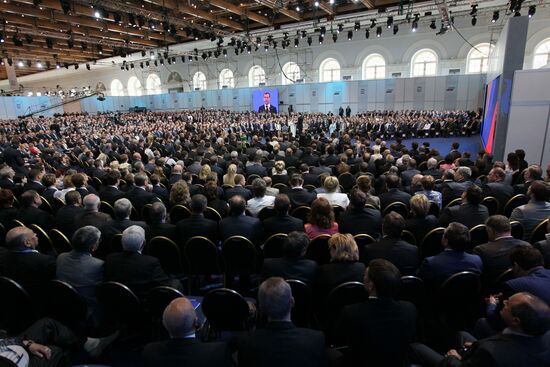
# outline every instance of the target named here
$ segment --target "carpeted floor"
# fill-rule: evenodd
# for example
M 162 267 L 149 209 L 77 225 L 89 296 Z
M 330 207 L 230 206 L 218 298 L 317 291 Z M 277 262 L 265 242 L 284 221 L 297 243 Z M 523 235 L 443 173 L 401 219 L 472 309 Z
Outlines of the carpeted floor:
M 466 151 L 470 152 L 472 157 L 471 159 L 475 159 L 478 151 L 482 148 L 480 136 L 479 135 L 475 135 L 470 137 L 460 137 L 438 138 L 421 138 L 409 139 L 403 140 L 403 144 L 410 148 L 413 141 L 418 142 L 420 146 L 424 142 L 430 142 L 430 148 L 438 149 L 440 153 L 443 157 L 448 154 L 451 149 L 451 144 L 454 142 L 459 142 L 460 146 L 459 151 L 462 152 Z M 387 146 L 392 143 L 395 141 L 388 141 Z

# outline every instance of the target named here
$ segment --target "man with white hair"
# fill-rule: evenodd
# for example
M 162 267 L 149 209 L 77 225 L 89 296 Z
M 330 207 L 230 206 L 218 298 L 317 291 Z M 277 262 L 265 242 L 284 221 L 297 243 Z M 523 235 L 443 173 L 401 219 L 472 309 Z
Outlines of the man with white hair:
M 135 292 L 137 296 L 143 299 L 151 288 L 156 286 L 163 285 L 171 286 L 178 289 L 182 289 L 180 282 L 175 279 L 170 279 L 166 274 L 162 268 L 159 259 L 155 257 L 141 254 L 145 243 L 145 229 L 137 225 L 132 225 L 123 231 L 121 240 L 123 252 L 116 252 L 107 256 L 104 267 L 104 277 L 105 281 L 114 281 L 119 282 L 129 287 Z
M 110 215 L 105 213 L 99 212 L 100 199 L 97 195 L 93 194 L 89 194 L 84 197 L 82 202 L 84 209 L 82 213 L 75 218 L 74 225 L 74 229 L 76 230 L 82 227 L 89 225 L 93 226 L 97 228 L 102 228 L 106 224 L 112 219 Z
M 114 204 L 114 214 L 115 218 L 106 223 L 100 228 L 103 236 L 106 242 L 109 243 L 110 239 L 116 234 L 122 233 L 125 229 L 131 226 L 136 225 L 141 227 L 146 230 L 147 224 L 142 221 L 134 221 L 130 220 L 130 216 L 132 212 L 132 203 L 127 198 L 122 198 L 117 200 Z
M 426 165 L 427 163 L 427 169 L 422 172 L 423 177 L 424 176 L 429 175 L 433 177 L 435 179 L 439 179 L 442 177 L 442 173 L 437 167 L 437 160 L 432 157 L 427 160 Z
M 466 191 L 473 183 L 470 179 L 472 172 L 469 167 L 458 167 L 455 172 L 454 177 L 454 182 L 451 182 L 443 184 L 441 192 L 442 192 L 443 205 L 444 205 L 454 199 L 461 197 L 462 193 Z
M 163 324 L 170 337 L 171 340 L 151 343 L 144 347 L 143 356 L 146 366 L 151 367 L 155 366 L 172 367 L 184 366 L 227 367 L 232 366 L 231 355 L 226 342 L 218 342 L 202 343 L 197 341 L 195 333 L 198 326 L 198 321 L 196 313 L 192 303 L 187 298 L 181 297 L 173 300 L 166 308 L 163 314 Z

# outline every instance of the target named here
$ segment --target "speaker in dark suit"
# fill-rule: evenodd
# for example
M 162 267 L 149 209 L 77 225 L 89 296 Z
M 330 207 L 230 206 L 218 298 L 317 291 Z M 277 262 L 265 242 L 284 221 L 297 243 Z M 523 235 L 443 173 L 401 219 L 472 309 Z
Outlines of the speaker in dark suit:
M 258 111 L 258 113 L 264 113 L 268 112 L 273 113 L 277 113 L 277 108 L 270 103 L 270 92 L 264 92 L 263 95 L 263 104 L 259 106 Z
M 177 298 L 168 305 L 163 314 L 163 324 L 169 333 L 170 339 L 165 341 L 151 343 L 145 346 L 142 355 L 146 367 L 154 367 L 159 366 L 168 367 L 191 366 L 218 367 L 229 367 L 233 366 L 230 350 L 225 342 L 215 342 L 203 343 L 198 340 L 195 335 L 195 330 L 198 324 L 195 309 L 189 300 L 185 298 Z
M 260 286 L 258 298 L 260 308 L 267 317 L 268 321 L 264 328 L 250 332 L 241 339 L 238 345 L 238 363 L 240 367 L 278 367 L 282 366 L 293 367 L 322 367 L 327 366 L 327 359 L 323 332 L 295 327 L 290 320 L 290 314 L 292 306 L 292 292 L 290 286 L 281 278 L 274 277 L 266 280 Z
M 346 345 L 350 348 L 343 353 L 348 366 L 403 366 L 408 365 L 408 346 L 416 337 L 416 323 L 417 314 L 414 305 L 408 302 L 396 300 L 400 284 L 400 273 L 396 267 L 388 261 L 381 259 L 371 261 L 365 275 L 364 284 L 370 295 L 369 300 L 348 306 L 343 309 L 339 320 L 336 325 L 336 335 L 339 345 Z

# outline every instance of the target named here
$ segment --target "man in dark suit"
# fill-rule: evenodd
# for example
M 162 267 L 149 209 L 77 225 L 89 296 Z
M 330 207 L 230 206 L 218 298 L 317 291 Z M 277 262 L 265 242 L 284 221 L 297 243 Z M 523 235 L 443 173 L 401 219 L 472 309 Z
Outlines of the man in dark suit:
M 44 172 L 42 168 L 38 167 L 34 167 L 29 171 L 27 183 L 23 186 L 23 191 L 33 190 L 37 192 L 37 193 L 41 195 L 45 189 L 45 187 L 42 183 L 41 180 L 44 174 Z
M 25 162 L 22 154 L 20 150 L 20 143 L 18 139 L 14 139 L 12 142 L 12 146 L 7 147 L 3 152 L 4 162 L 9 166 L 13 168 L 16 173 L 17 177 L 23 177 L 28 173 L 28 169 L 25 166 Z
M 118 170 L 112 170 L 107 173 L 103 179 L 103 184 L 100 190 L 99 195 L 100 199 L 112 205 L 114 204 L 114 202 L 123 197 L 124 197 L 125 193 L 118 188 L 119 184 L 121 175 Z
M 320 183 L 319 176 L 309 172 L 309 166 L 305 163 L 301 163 L 299 169 L 300 167 L 300 172 L 303 180 L 303 184 L 306 185 L 311 185 L 317 187 L 321 184 Z
M 484 196 L 480 187 L 476 185 L 471 185 L 462 195 L 462 201 L 461 205 L 457 205 L 445 208 L 441 214 L 439 220 L 439 224 L 444 227 L 453 222 L 458 222 L 470 228 L 480 224 L 484 224 L 489 216 L 488 210 L 481 202 Z
M 468 187 L 474 184 L 470 181 L 471 173 L 471 169 L 468 167 L 460 167 L 456 169 L 454 176 L 454 182 L 447 182 L 442 185 L 441 189 L 442 195 L 443 205 L 445 205 L 454 199 L 461 197 L 462 193 L 466 191 Z
M 15 175 L 15 171 L 9 166 L 5 166 L 0 169 L 0 188 L 7 189 L 14 191 L 15 191 L 17 186 L 14 180 Z
M 79 191 L 82 197 L 84 197 L 89 194 L 96 194 L 97 196 L 97 191 L 92 186 L 88 185 L 88 177 L 81 173 L 77 173 L 77 174 L 72 175 L 71 180 L 77 191 Z
M 232 197 L 229 201 L 230 211 L 230 215 L 219 223 L 219 228 L 222 242 L 228 238 L 236 235 L 245 237 L 252 241 L 256 246 L 261 246 L 264 236 L 262 225 L 259 219 L 245 215 L 246 202 L 242 196 L 237 195 Z
M 283 258 L 268 258 L 264 259 L 262 270 L 262 279 L 266 279 L 272 277 L 281 277 L 285 279 L 294 279 L 301 280 L 313 288 L 317 273 L 317 263 L 312 260 L 304 258 L 309 241 L 309 237 L 302 231 L 289 232 L 288 237 L 283 246 Z
M 183 168 L 181 165 L 177 164 L 172 167 L 171 174 L 169 178 L 169 184 L 172 185 L 178 181 L 182 179 L 183 169 Z
M 518 246 L 530 246 L 530 244 L 521 240 L 513 238 L 511 234 L 511 228 L 509 219 L 501 215 L 495 215 L 488 218 L 485 224 L 489 239 L 488 243 L 476 246 L 473 250 L 473 253 L 481 257 L 483 262 L 484 274 L 490 279 L 494 279 L 502 273 L 512 266 L 509 255 L 511 251 Z
M 132 209 L 132 204 L 127 198 L 123 198 L 116 201 L 114 207 L 114 212 L 115 218 L 111 220 L 99 227 L 102 233 L 103 240 L 109 242 L 115 234 L 123 233 L 123 231 L 131 226 L 138 226 L 147 229 L 147 224 L 142 221 L 134 221 L 130 220 L 130 217 Z
M 391 174 L 386 176 L 386 186 L 388 191 L 379 195 L 381 207 L 383 209 L 393 202 L 401 202 L 409 206 L 411 195 L 399 189 L 400 183 L 400 178 L 396 175 Z
M 353 235 L 362 234 L 368 234 L 375 239 L 379 237 L 382 221 L 380 211 L 375 209 L 365 207 L 367 200 L 366 194 L 360 190 L 356 189 L 352 191 L 350 198 L 350 205 L 345 212 L 341 213 L 338 221 L 340 233 L 349 233 Z
M 144 362 L 147 367 L 154 367 L 158 366 L 169 367 L 192 366 L 215 367 L 229 367 L 233 366 L 230 350 L 225 342 L 215 342 L 203 343 L 198 340 L 195 334 L 197 328 L 200 327 L 195 310 L 191 302 L 186 298 L 181 297 L 173 300 L 166 308 L 163 314 L 163 325 L 168 332 L 170 340 L 151 343 L 145 346 L 142 355 Z
M 168 204 L 169 200 L 169 193 L 168 189 L 162 186 L 161 185 L 160 180 L 160 176 L 156 174 L 152 174 L 150 177 L 152 188 L 152 193 L 154 194 L 158 197 L 166 204 Z
M 391 262 L 405 275 L 410 275 L 414 273 L 418 267 L 418 248 L 401 239 L 401 233 L 405 225 L 405 221 L 401 215 L 392 211 L 384 217 L 382 225 L 382 232 L 383 236 L 381 240 L 367 245 L 364 251 L 364 257 L 363 262 L 367 264 L 374 259 L 381 258 Z
M 42 193 L 42 197 L 47 200 L 47 202 L 51 205 L 55 204 L 54 203 L 54 195 L 58 190 L 55 186 L 56 182 L 56 178 L 55 174 L 50 173 L 43 175 L 41 182 L 43 185 L 45 189 Z
M 304 183 L 302 176 L 299 174 L 293 174 L 290 180 L 291 189 L 287 192 L 292 208 L 295 208 L 299 206 L 309 206 L 316 198 L 316 194 L 308 191 L 302 187 Z
M 327 365 L 327 359 L 324 336 L 322 332 L 295 327 L 290 320 L 291 312 L 294 302 L 289 284 L 279 277 L 274 277 L 266 280 L 260 286 L 258 296 L 260 309 L 267 316 L 268 322 L 264 328 L 249 333 L 241 339 L 238 348 L 238 363 L 240 367 L 278 367 L 282 366 L 293 367 L 322 367 Z
M 81 196 L 79 192 L 75 190 L 65 193 L 65 205 L 58 209 L 55 216 L 56 228 L 60 230 L 70 239 L 75 230 L 75 218 L 83 214 L 84 210 L 82 207 L 82 201 Z
M 434 158 L 429 158 L 427 161 L 427 169 L 422 172 L 422 175 L 427 176 L 425 175 L 429 175 L 431 176 L 435 179 L 439 179 L 442 177 L 442 173 L 437 167 L 437 160 Z
M 258 109 L 258 113 L 265 113 L 267 112 L 272 113 L 277 113 L 277 108 L 274 106 L 270 104 L 270 92 L 264 92 L 263 97 L 263 103 Z
M 529 186 L 528 193 L 530 198 L 529 202 L 514 209 L 510 217 L 510 220 L 514 221 L 518 221 L 524 226 L 524 239 L 529 239 L 532 232 L 539 223 L 550 216 L 550 184 L 542 181 L 535 181 Z
M 32 294 L 37 294 L 47 282 L 55 277 L 56 267 L 56 261 L 54 257 L 42 254 L 37 251 L 38 239 L 37 235 L 29 228 L 20 226 L 12 229 L 6 234 L 6 246 L 10 252 L 6 255 L 5 268 L 3 274 L 19 283 L 26 290 Z
M 105 213 L 99 212 L 100 201 L 98 196 L 94 194 L 88 194 L 82 201 L 84 209 L 81 213 L 78 214 L 74 217 L 73 230 L 77 230 L 77 229 L 87 225 L 91 225 L 97 228 L 101 229 L 105 225 L 112 219 L 110 215 Z
M 466 367 L 489 366 L 499 367 L 526 366 L 550 366 L 550 336 L 547 332 L 550 319 L 550 307 L 537 297 L 527 293 L 517 293 L 508 299 L 500 313 L 506 327 L 501 333 L 485 339 L 477 340 L 467 333 L 461 332 L 462 342 L 458 347 L 466 347 L 466 352 L 459 354 L 456 349 L 449 350 L 444 357 L 422 344 L 413 344 L 412 348 L 420 363 L 427 367 L 435 366 Z
M 149 211 L 150 222 L 151 221 L 146 234 L 147 239 L 149 240 L 155 237 L 160 236 L 166 237 L 175 242 L 177 242 L 176 229 L 176 225 L 168 223 L 166 223 L 166 215 L 167 211 L 165 205 L 161 202 L 154 202 Z
M 146 296 L 149 289 L 155 286 L 163 285 L 172 286 L 181 290 L 181 285 L 178 280 L 171 279 L 167 276 L 162 268 L 158 258 L 146 255 L 142 255 L 142 251 L 145 244 L 145 231 L 141 226 L 133 225 L 123 231 L 121 240 L 123 252 L 116 252 L 107 256 L 104 267 L 104 275 L 105 281 L 114 281 L 122 283 L 130 288 L 142 299 Z
M 148 177 L 143 173 L 135 175 L 134 181 L 134 185 L 131 189 L 126 192 L 126 198 L 130 200 L 138 213 L 141 213 L 142 208 L 147 204 L 153 203 L 155 201 L 161 201 L 153 192 L 149 192 Z
M 234 176 L 235 186 L 229 189 L 225 192 L 225 199 L 228 200 L 232 197 L 237 195 L 242 196 L 245 200 L 249 200 L 253 197 L 251 191 L 245 188 L 244 186 L 246 182 L 246 181 L 243 175 L 239 174 L 238 174 Z
M 525 181 L 522 183 L 514 185 L 514 194 L 522 194 L 526 195 L 530 186 L 533 182 L 538 180 L 542 180 L 542 169 L 539 165 L 531 165 L 527 167 L 522 177 L 518 179 Z M 520 172 L 522 172 L 520 168 Z
M 22 194 L 20 199 L 21 205 L 16 215 L 16 219 L 22 222 L 26 225 L 35 224 L 39 226 L 47 232 L 54 227 L 55 221 L 52 215 L 40 209 L 39 208 L 42 203 L 40 196 L 35 190 L 28 190 Z
M 381 259 L 370 261 L 364 277 L 364 284 L 369 293 L 369 300 L 345 307 L 337 324 L 336 336 L 339 341 L 338 345 L 346 345 L 350 348 L 345 352 L 344 357 L 348 366 L 401 366 L 408 365 L 408 346 L 416 337 L 416 323 L 417 314 L 414 305 L 406 301 L 397 301 L 401 280 L 399 271 L 391 262 Z
M 488 182 L 483 186 L 483 190 L 486 196 L 492 196 L 496 198 L 499 204 L 499 208 L 502 210 L 507 202 L 512 196 L 514 193 L 513 187 L 505 182 L 506 176 L 506 172 L 501 168 L 498 167 L 491 169 L 487 176 Z
M 267 176 L 267 171 L 265 167 L 263 167 L 261 161 L 262 161 L 262 157 L 260 154 L 256 154 L 253 163 L 250 165 L 246 166 L 246 174 L 249 176 L 253 174 L 260 176 L 260 177 Z
M 205 218 L 203 214 L 207 206 L 207 200 L 205 196 L 201 194 L 197 194 L 192 197 L 190 208 L 192 213 L 190 217 L 179 221 L 176 225 L 176 230 L 178 242 L 182 249 L 189 238 L 196 236 L 202 236 L 207 238 L 215 244 L 217 244 L 219 240 L 218 229 L 218 224 L 213 220 Z
M 470 241 L 470 235 L 467 227 L 457 222 L 451 222 L 445 230 L 442 240 L 444 251 L 437 255 L 425 258 L 418 271 L 418 276 L 426 282 L 436 286 L 440 284 L 453 274 L 464 271 L 468 271 L 480 274 L 482 273 L 483 265 L 481 258 L 477 255 L 468 254 L 464 252 Z
M 288 213 L 290 206 L 290 200 L 286 194 L 279 194 L 275 197 L 274 206 L 276 213 L 275 215 L 264 220 L 263 225 L 266 238 L 277 233 L 283 233 L 287 234 L 293 231 L 304 231 L 304 224 L 302 220 L 291 216 Z
M 410 187 L 411 185 L 413 176 L 414 176 L 421 173 L 420 172 L 417 168 L 415 160 L 411 158 L 411 159 L 408 160 L 408 164 L 406 168 L 401 174 L 402 183 L 404 187 Z

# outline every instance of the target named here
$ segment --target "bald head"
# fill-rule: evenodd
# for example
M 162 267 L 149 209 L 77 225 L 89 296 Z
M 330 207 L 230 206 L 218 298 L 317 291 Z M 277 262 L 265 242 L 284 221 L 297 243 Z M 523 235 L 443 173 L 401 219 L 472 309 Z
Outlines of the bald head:
M 163 314 L 163 324 L 171 338 L 180 338 L 191 335 L 195 332 L 195 328 L 197 317 L 192 303 L 186 298 L 181 297 L 173 300 L 166 308 Z
M 27 247 L 30 248 L 35 248 L 38 243 L 38 239 L 35 233 L 30 229 L 26 227 L 19 226 L 12 229 L 6 234 L 6 247 L 11 250 L 23 248 Z
M 510 328 L 523 333 L 534 336 L 543 335 L 550 327 L 550 307 L 543 301 L 539 298 L 527 292 L 521 292 L 513 295 L 505 302 L 505 306 L 501 311 L 501 315 L 503 320 Z
M 283 278 L 277 277 L 271 277 L 264 281 L 260 286 L 258 294 L 260 309 L 267 315 L 269 320 L 280 321 L 290 321 L 290 313 L 294 303 L 290 286 Z
M 99 209 L 100 199 L 97 195 L 93 194 L 89 194 L 84 197 L 83 201 L 83 205 L 86 210 L 93 211 L 98 211 Z

